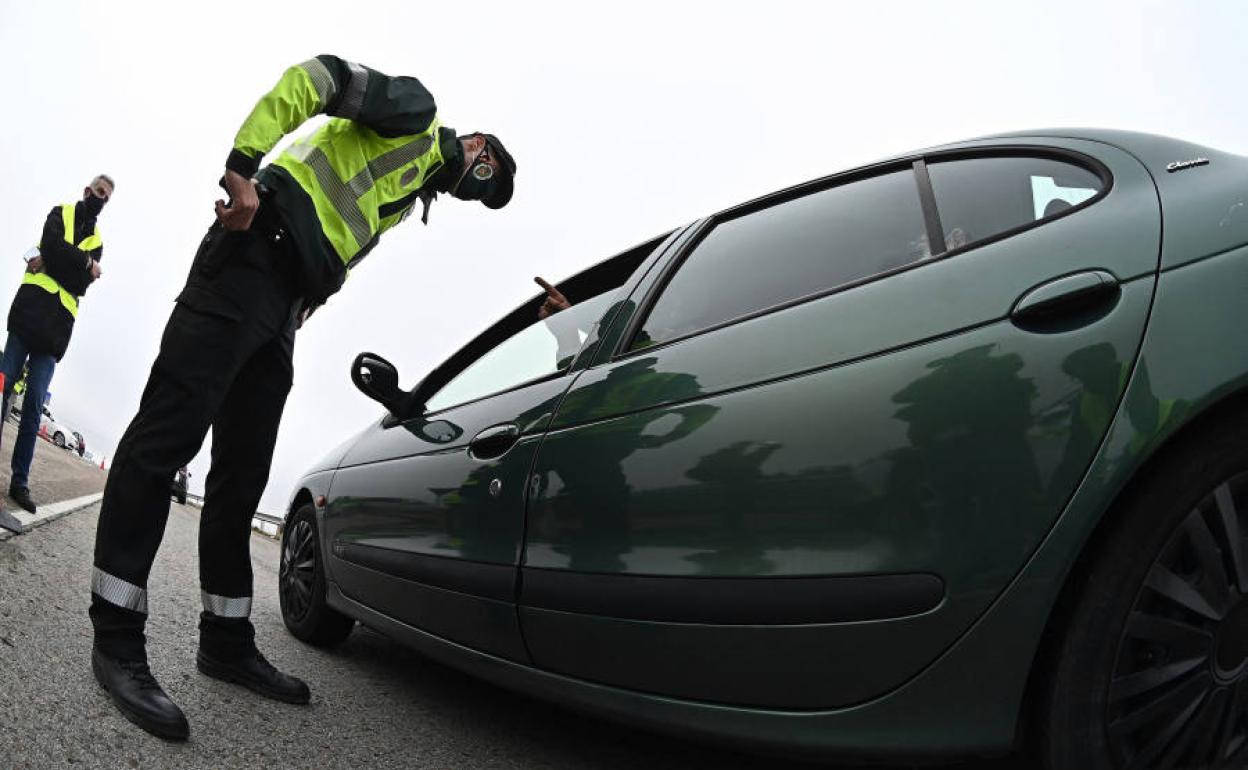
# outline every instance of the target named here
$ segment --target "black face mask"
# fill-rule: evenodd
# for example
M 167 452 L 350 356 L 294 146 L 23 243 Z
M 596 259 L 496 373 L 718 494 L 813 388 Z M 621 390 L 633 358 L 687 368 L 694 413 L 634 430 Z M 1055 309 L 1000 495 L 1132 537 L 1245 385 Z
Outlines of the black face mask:
M 462 200 L 481 200 L 489 193 L 493 180 L 480 180 L 476 178 L 469 171 L 459 183 L 452 196 Z
M 94 218 L 101 212 L 106 201 L 102 198 L 98 197 L 93 194 L 88 194 L 84 200 L 84 209 L 90 216 Z

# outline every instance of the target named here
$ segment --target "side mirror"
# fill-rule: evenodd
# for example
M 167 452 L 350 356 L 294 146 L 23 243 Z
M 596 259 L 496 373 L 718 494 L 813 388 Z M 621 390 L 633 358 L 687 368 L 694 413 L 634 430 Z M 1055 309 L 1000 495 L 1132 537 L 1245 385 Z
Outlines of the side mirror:
M 398 416 L 404 407 L 408 394 L 398 386 L 399 378 L 396 368 L 388 361 L 380 356 L 370 353 L 361 353 L 355 359 L 351 368 L 351 378 L 356 387 L 367 396 L 383 405 L 390 413 Z

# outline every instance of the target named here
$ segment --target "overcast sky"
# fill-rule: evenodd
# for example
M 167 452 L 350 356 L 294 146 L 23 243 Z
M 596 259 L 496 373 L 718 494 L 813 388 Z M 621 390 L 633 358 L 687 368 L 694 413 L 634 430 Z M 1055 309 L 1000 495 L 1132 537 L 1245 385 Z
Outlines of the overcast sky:
M 305 467 L 378 416 L 380 408 L 352 388 L 347 367 L 357 352 L 370 349 L 395 361 L 406 387 L 536 291 L 535 273 L 555 281 L 665 230 L 759 194 L 908 150 L 997 131 L 1067 125 L 1125 128 L 1171 135 L 1246 154 L 1243 47 L 1248 35 L 1248 7 L 1239 2 L 849 3 L 507 3 L 333 2 L 269 3 L 46 3 L 0 0 L 0 62 L 6 75 L 0 163 L 0 297 L 7 304 L 21 279 L 20 255 L 36 242 L 49 208 L 76 199 L 93 174 L 110 173 L 118 186 L 100 221 L 105 244 L 104 275 L 84 300 L 72 343 L 51 384 L 55 416 L 85 434 L 90 449 L 110 455 L 135 410 L 165 323 L 220 192 L 216 185 L 240 122 L 287 66 L 329 52 L 391 74 L 416 75 L 436 97 L 444 125 L 498 134 L 518 161 L 515 198 L 502 212 L 444 198 L 435 203 L 427 228 L 415 216 L 393 231 L 296 338 L 295 376 L 262 509 L 279 513 Z M 201 490 L 208 466 L 208 443 L 191 466 L 193 491 Z

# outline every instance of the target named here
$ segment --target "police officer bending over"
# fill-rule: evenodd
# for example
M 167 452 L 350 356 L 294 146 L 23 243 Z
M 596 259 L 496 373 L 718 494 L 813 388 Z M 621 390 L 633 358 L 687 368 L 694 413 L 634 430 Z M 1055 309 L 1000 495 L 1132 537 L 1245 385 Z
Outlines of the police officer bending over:
M 124 715 L 148 732 L 179 741 L 188 736 L 186 717 L 154 680 L 146 660 L 144 628 L 148 607 L 148 575 L 168 518 L 170 477 L 196 455 L 210 426 L 213 430 L 212 457 L 199 533 L 202 609 L 197 666 L 204 674 L 288 703 L 308 703 L 307 684 L 272 667 L 256 648 L 251 622 L 252 576 L 249 554 L 250 526 L 268 476 L 281 414 L 292 380 L 294 332 L 307 315 L 341 287 L 349 270 L 374 247 L 382 233 L 404 220 L 419 202 L 425 213 L 438 191 L 500 209 L 511 197 L 516 164 L 495 136 L 477 133 L 461 136 L 440 124 L 432 95 L 413 77 L 395 77 L 325 54 L 287 70 L 274 88 L 260 99 L 236 135 L 223 180 L 232 202 L 216 201 L 216 218 L 202 242 L 164 334 L 137 413 L 121 440 L 105 489 L 96 539 L 90 615 L 94 626 L 93 671 Z M 308 119 L 322 112 L 334 118 L 260 169 L 262 156 Z

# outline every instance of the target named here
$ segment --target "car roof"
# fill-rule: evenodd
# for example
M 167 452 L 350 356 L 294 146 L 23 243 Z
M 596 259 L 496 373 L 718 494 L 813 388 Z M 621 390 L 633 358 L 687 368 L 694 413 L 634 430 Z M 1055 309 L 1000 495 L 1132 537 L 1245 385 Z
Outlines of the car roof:
M 1186 160 L 1205 155 L 1231 156 L 1232 154 L 1203 145 L 1172 137 L 1142 132 L 1117 129 L 1068 127 L 1013 131 L 989 135 L 970 140 L 971 142 L 1017 138 L 1041 138 L 1086 140 L 1115 146 L 1133 155 L 1150 168 L 1160 161 L 1163 167 L 1170 162 Z
M 1218 226 L 1227 217 L 1228 207 L 1248 195 L 1244 180 L 1248 178 L 1248 157 L 1222 151 L 1176 138 L 1128 130 L 1074 127 L 1029 129 L 987 135 L 929 147 L 878 159 L 760 196 L 715 213 L 715 219 L 736 217 L 817 190 L 839 179 L 849 181 L 860 176 L 869 176 L 886 167 L 945 151 L 965 151 L 1011 143 L 1067 145 L 1073 140 L 1103 144 L 1129 154 L 1144 166 L 1155 182 L 1162 207 L 1168 218 L 1163 249 L 1165 266 L 1179 264 L 1245 240 L 1248 236 L 1248 209 L 1240 202 L 1245 215 L 1236 217 L 1233 228 Z M 1194 166 L 1203 167 L 1198 175 L 1170 173 Z M 1188 183 L 1191 178 L 1199 178 L 1202 185 L 1196 186 Z
M 1134 156 L 1147 168 L 1164 172 L 1167 164 L 1202 157 L 1218 160 L 1235 160 L 1242 164 L 1243 158 L 1207 147 L 1175 138 L 1141 132 L 1114 129 L 1073 127 L 1075 128 L 1047 128 L 1020 130 L 980 136 L 914 150 L 876 159 L 758 196 L 714 213 L 715 217 L 731 216 L 774 203 L 819 187 L 838 177 L 851 177 L 880 167 L 947 150 L 972 148 L 979 144 L 999 144 L 1000 140 L 1019 139 L 1083 140 L 1105 144 L 1121 149 Z

